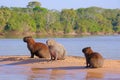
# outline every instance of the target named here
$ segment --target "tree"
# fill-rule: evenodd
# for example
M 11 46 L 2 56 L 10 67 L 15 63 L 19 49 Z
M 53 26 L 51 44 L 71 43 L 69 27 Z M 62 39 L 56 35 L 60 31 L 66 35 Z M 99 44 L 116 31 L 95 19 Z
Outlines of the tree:
M 77 16 L 75 11 L 72 9 L 63 9 L 61 13 L 60 18 L 61 23 L 65 24 L 64 25 L 64 33 L 67 33 L 72 32 L 73 28 L 74 28 L 75 20 L 76 16 Z
M 11 14 L 11 16 L 7 22 L 4 28 L 4 31 L 8 31 L 6 32 L 12 31 L 16 31 L 21 33 L 24 32 L 35 32 L 36 30 L 35 22 L 34 21 L 28 14 L 21 13 L 17 12 L 19 13 L 13 11 Z
M 9 19 L 11 15 L 11 12 L 9 8 L 5 7 L 1 7 L 0 10 L 0 31 L 1 33 L 4 29 L 5 24 L 6 26 L 6 23 Z
M 29 2 L 27 6 L 27 8 L 34 8 L 39 6 L 40 8 L 41 4 L 42 3 L 35 1 L 31 1 L 33 2 Z

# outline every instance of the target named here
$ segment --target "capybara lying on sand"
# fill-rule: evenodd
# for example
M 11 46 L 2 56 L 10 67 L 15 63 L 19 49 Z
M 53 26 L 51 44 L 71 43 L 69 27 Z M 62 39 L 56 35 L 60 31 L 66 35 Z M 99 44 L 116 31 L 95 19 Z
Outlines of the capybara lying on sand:
M 90 48 L 92 47 L 86 47 L 82 49 L 83 54 L 84 53 L 86 60 L 86 67 L 97 68 L 104 66 L 103 65 L 104 60 L 102 56 L 97 52 L 92 52 L 94 51 Z
M 35 42 L 33 38 L 30 36 L 26 36 L 28 37 L 24 37 L 23 40 L 23 41 L 27 43 L 27 46 L 31 53 L 31 58 L 34 58 L 34 54 L 35 55 L 40 58 L 50 58 L 49 48 L 48 48 L 46 44 L 38 42 Z
M 58 43 L 54 40 L 52 39 L 50 39 L 46 41 L 47 46 L 48 45 L 51 57 L 51 60 L 64 60 L 66 55 L 66 51 L 63 45 L 59 43 Z

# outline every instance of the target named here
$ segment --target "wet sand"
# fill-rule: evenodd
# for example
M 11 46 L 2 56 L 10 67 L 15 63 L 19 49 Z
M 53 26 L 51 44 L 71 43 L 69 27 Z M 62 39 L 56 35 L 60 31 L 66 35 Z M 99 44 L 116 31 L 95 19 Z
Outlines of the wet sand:
M 92 79 L 96 79 L 105 80 L 109 79 L 109 80 L 113 79 L 116 80 L 120 80 L 120 60 L 111 60 L 105 59 L 104 64 L 105 65 L 101 68 L 95 68 L 93 69 L 89 68 L 85 68 L 85 58 L 76 56 L 68 56 L 65 60 L 49 61 L 49 59 L 40 59 L 36 57 L 32 59 L 27 56 L 0 56 L 0 80 L 19 80 L 31 80 L 37 79 L 52 80 L 69 80 L 73 80 L 88 79 L 86 80 Z

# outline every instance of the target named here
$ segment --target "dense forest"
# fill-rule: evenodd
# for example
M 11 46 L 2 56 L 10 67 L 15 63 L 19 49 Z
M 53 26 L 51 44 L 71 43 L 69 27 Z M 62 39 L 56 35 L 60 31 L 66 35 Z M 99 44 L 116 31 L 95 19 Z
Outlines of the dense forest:
M 41 7 L 41 3 L 39 2 L 29 2 L 26 8 L 10 7 L 10 8 L 3 6 L 0 7 L 0 35 L 22 35 L 90 35 L 100 34 L 104 35 L 107 34 L 120 33 L 120 9 L 105 9 L 98 7 L 80 8 L 76 9 L 62 9 L 61 11 L 55 10 L 49 10 L 45 8 Z

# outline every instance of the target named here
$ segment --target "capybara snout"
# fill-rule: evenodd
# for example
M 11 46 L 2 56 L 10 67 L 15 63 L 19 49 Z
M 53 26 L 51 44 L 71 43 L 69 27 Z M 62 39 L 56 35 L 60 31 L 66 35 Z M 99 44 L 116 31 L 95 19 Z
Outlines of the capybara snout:
M 33 37 L 31 36 L 26 36 L 28 37 L 24 37 L 23 40 L 25 42 L 26 42 L 31 38 Z

